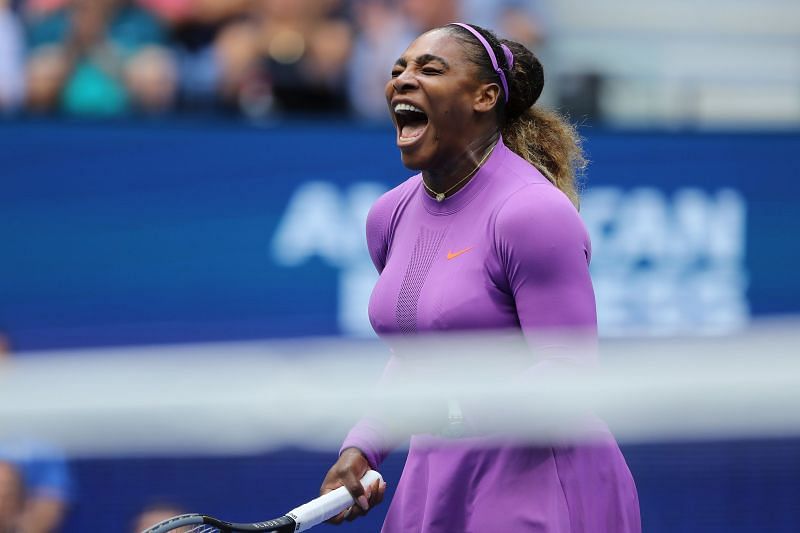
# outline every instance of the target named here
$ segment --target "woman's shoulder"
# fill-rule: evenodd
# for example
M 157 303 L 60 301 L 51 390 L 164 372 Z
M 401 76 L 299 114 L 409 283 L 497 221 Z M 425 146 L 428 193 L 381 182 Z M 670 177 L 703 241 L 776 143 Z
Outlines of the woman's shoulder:
M 503 166 L 503 172 L 505 184 L 502 199 L 498 204 L 497 212 L 498 217 L 515 219 L 519 217 L 540 222 L 580 221 L 579 213 L 575 206 L 565 194 L 542 174 L 538 169 L 512 151 Z
M 534 173 L 527 171 L 519 176 L 515 186 L 507 191 L 504 199 L 497 206 L 495 216 L 495 239 L 520 241 L 529 245 L 532 241 L 540 241 L 544 244 L 551 245 L 556 242 L 572 242 L 579 243 L 588 250 L 590 249 L 589 235 L 577 209 L 567 196 L 534 168 Z
M 542 172 L 528 161 L 510 149 L 506 147 L 506 153 L 501 165 L 502 173 L 507 177 L 507 181 L 512 187 L 526 185 L 553 185 Z
M 371 249 L 374 245 L 386 247 L 390 244 L 393 228 L 404 205 L 408 203 L 417 189 L 422 175 L 418 174 L 409 178 L 400 184 L 381 195 L 372 206 L 367 216 L 366 228 L 368 243 Z
M 396 211 L 399 206 L 408 202 L 418 187 L 422 175 L 418 174 L 407 179 L 398 185 L 382 194 L 375 202 L 369 212 L 369 216 L 382 218 L 391 216 L 392 213 Z

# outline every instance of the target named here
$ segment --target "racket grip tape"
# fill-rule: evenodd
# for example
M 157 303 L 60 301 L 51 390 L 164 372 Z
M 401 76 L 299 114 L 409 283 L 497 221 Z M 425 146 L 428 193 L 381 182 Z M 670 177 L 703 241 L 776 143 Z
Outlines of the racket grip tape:
M 295 532 L 307 530 L 335 516 L 354 504 L 354 500 L 346 488 L 342 486 L 296 508 L 286 514 L 296 522 Z M 365 488 L 382 478 L 380 474 L 374 470 L 370 470 L 361 478 L 361 483 Z

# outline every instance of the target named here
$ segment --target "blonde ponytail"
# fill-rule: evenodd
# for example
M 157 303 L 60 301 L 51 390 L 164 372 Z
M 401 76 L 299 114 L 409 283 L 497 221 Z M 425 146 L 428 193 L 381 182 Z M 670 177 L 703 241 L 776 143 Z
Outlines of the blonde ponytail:
M 532 106 L 515 118 L 506 122 L 502 129 L 502 133 L 506 146 L 533 165 L 550 181 L 566 195 L 575 206 L 579 209 L 579 179 L 587 164 L 581 146 L 580 139 L 574 127 L 558 113 L 544 109 L 539 106 Z
M 497 107 L 498 121 L 506 146 L 526 160 L 535 167 L 568 197 L 575 207 L 579 208 L 578 180 L 587 164 L 581 148 L 580 138 L 575 129 L 568 121 L 557 113 L 534 105 L 541 94 L 544 86 L 544 71 L 540 62 L 533 52 L 518 42 L 498 38 L 493 32 L 475 25 L 469 26 L 483 37 L 491 48 L 491 55 L 473 33 L 458 25 L 449 25 L 445 27 L 465 45 L 467 56 L 478 68 L 480 79 L 488 81 L 500 81 L 508 92 L 507 98 L 501 97 Z M 498 77 L 498 60 L 502 76 Z

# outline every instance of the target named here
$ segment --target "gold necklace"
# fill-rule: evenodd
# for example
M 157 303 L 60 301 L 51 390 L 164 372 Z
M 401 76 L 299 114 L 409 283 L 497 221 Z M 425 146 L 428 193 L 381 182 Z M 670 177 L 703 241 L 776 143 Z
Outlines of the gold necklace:
M 423 176 L 422 181 L 425 189 L 435 196 L 436 201 L 441 203 L 445 199 L 447 194 L 465 181 L 473 176 L 481 167 L 491 154 L 496 144 L 496 142 L 487 152 L 472 171 L 452 186 L 443 192 L 437 192 L 430 187 L 425 181 Z

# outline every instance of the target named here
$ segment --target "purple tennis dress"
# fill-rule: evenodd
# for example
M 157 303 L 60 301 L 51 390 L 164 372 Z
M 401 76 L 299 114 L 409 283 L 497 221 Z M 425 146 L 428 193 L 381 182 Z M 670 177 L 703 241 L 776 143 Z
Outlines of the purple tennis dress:
M 596 330 L 594 295 L 589 274 L 590 243 L 584 226 L 572 203 L 536 169 L 506 147 L 500 139 L 486 163 L 461 190 L 440 203 L 426 194 L 418 174 L 382 196 L 371 209 L 367 222 L 368 252 L 381 275 L 370 298 L 369 315 L 375 331 L 382 336 L 427 332 L 517 328 L 533 339 L 536 331 L 565 327 Z M 381 531 L 389 533 L 438 533 L 498 531 L 556 533 L 637 533 L 641 531 L 638 500 L 634 481 L 614 440 L 608 434 L 591 444 L 540 447 L 495 443 L 489 446 L 477 436 L 458 439 L 422 434 L 412 436 L 406 464 Z M 351 431 L 341 448 L 356 447 L 362 451 L 373 468 L 377 468 L 393 446 L 379 421 L 365 416 Z M 384 380 L 402 365 L 401 354 L 391 356 Z M 549 363 L 546 357 L 528 370 L 533 375 Z

